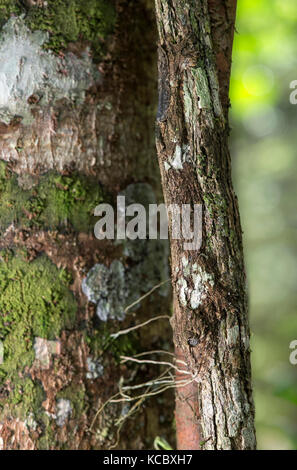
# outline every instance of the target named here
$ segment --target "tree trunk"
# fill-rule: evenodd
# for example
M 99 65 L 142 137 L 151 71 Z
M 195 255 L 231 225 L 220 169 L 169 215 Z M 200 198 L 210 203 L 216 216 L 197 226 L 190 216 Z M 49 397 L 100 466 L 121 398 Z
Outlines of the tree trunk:
M 157 21 L 159 33 L 159 106 L 157 121 L 157 148 L 166 205 L 201 204 L 203 212 L 202 221 L 202 245 L 200 250 L 188 251 L 184 249 L 184 240 L 171 239 L 171 259 L 172 281 L 175 299 L 173 326 L 175 343 L 178 357 L 186 361 L 189 370 L 193 375 L 193 382 L 186 388 L 177 388 L 177 404 L 176 411 L 178 448 L 229 449 L 255 449 L 254 412 L 251 389 L 249 332 L 241 232 L 237 201 L 232 188 L 230 161 L 228 146 L 228 91 L 236 0 L 169 0 L 156 0 Z
M 94 449 L 116 446 L 120 448 L 150 448 L 157 433 L 169 438 L 171 416 L 170 395 L 150 401 L 149 410 L 143 406 L 143 400 L 110 404 L 98 415 L 97 410 L 118 390 L 118 383 L 137 383 L 152 378 L 157 371 L 144 365 L 120 364 L 120 356 L 163 347 L 169 333 L 168 320 L 152 322 L 149 328 L 112 338 L 111 334 L 161 313 L 168 313 L 168 298 L 166 284 L 136 307 L 132 318 L 125 310 L 127 306 L 168 276 L 166 244 L 155 241 L 124 242 L 100 241 L 93 236 L 95 206 L 102 202 L 113 202 L 120 192 L 130 201 L 149 204 L 161 195 L 154 147 L 154 121 L 156 101 L 156 32 L 153 8 L 149 1 L 69 0 L 32 1 L 9 1 L 1 3 L 0 60 L 0 219 L 1 241 L 0 286 L 0 444 L 3 449 Z M 125 421 L 125 433 L 118 432 Z M 137 421 L 130 420 L 138 410 Z

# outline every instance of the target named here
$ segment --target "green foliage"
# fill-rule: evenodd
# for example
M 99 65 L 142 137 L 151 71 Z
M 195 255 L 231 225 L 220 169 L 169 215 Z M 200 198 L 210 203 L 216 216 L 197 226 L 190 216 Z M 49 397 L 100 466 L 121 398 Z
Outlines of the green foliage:
M 233 111 L 237 118 L 245 114 L 255 113 L 261 108 L 276 104 L 284 88 L 288 89 L 289 82 L 286 77 L 294 63 L 297 51 L 296 38 L 296 27 L 297 19 L 296 8 L 291 0 L 240 0 L 238 4 L 236 33 L 234 42 L 232 76 L 230 93 Z
M 297 272 L 296 201 L 297 197 L 296 123 L 297 107 L 289 103 L 290 82 L 297 79 L 296 66 L 297 42 L 297 8 L 291 0 L 239 0 L 238 5 L 236 30 L 234 41 L 231 81 L 231 107 L 233 147 L 233 168 L 243 228 L 250 299 L 252 362 L 256 411 L 256 426 L 259 449 L 294 449 L 297 445 L 296 420 L 297 416 L 296 397 L 296 367 L 289 363 L 289 343 L 297 337 L 296 296 Z
M 289 402 L 295 404 L 293 405 L 297 406 L 297 391 L 295 386 L 294 385 L 282 387 L 277 390 L 276 389 L 275 395 L 284 399 Z
M 85 176 L 74 173 L 69 176 L 65 176 L 52 172 L 48 173 L 40 178 L 38 185 L 29 190 L 24 190 L 19 187 L 16 175 L 8 170 L 4 162 L 0 162 L 0 229 L 4 229 L 11 223 L 16 223 L 24 227 L 51 228 L 63 227 L 70 225 L 74 229 L 78 231 L 92 231 L 95 221 L 93 214 L 94 209 L 103 199 L 101 187 L 97 182 Z
M 68 328 L 74 323 L 77 305 L 75 300 L 68 286 L 67 278 L 63 269 L 58 269 L 46 256 L 41 256 L 29 263 L 21 253 L 2 252 L 0 264 L 0 338 L 4 345 L 4 362 L 0 366 L 0 376 L 12 375 L 32 364 L 34 357 L 33 343 L 36 336 L 48 339 L 54 339 L 58 337 L 62 329 Z
M 44 31 L 49 33 L 49 38 L 46 43 L 45 47 L 54 51 L 59 52 L 65 48 L 69 42 L 75 42 L 79 40 L 88 41 L 92 48 L 96 58 L 102 53 L 103 47 L 103 39 L 113 31 L 116 19 L 115 9 L 112 0 L 86 0 L 82 1 L 78 0 L 48 0 L 44 6 L 35 5 L 27 10 L 20 3 L 10 0 L 0 0 L 0 10 L 2 18 L 6 21 L 12 14 L 16 15 L 25 14 L 25 19 L 28 26 L 32 31 L 39 30 Z

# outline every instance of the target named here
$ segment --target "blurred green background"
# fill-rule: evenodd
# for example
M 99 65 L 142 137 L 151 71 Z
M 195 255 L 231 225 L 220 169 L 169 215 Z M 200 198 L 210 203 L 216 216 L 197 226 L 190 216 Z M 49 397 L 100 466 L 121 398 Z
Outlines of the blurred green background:
M 297 3 L 291 0 L 238 0 L 237 21 L 233 55 L 231 90 L 231 118 L 232 136 L 231 141 L 235 186 L 239 200 L 244 236 L 245 253 L 250 297 L 251 338 L 253 377 L 255 396 L 258 449 L 297 449 L 297 367 L 289 363 L 289 343 L 297 337 L 297 149 L 297 105 L 290 104 L 290 83 L 297 78 Z

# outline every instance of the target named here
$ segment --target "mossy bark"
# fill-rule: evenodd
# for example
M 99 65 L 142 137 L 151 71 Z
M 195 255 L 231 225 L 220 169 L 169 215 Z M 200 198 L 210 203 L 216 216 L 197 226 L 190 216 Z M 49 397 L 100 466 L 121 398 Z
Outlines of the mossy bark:
M 112 262 L 121 267 L 123 286 L 135 284 L 135 292 L 144 293 L 162 278 L 160 266 L 166 264 L 166 250 L 150 258 L 152 277 L 140 262 L 150 249 L 141 245 L 136 257 L 126 246 L 98 240 L 93 235 L 94 222 L 93 211 L 100 202 L 113 202 L 120 191 L 139 183 L 138 188 L 148 188 L 158 198 L 160 194 L 153 125 L 156 103 L 156 33 L 153 5 L 148 1 L 131 2 L 127 0 L 89 0 L 85 2 L 52 0 L 33 2 L 0 1 L 1 27 L 0 35 L 1 79 L 0 107 L 0 228 L 1 232 L 0 255 L 0 444 L 2 449 L 52 449 L 151 448 L 156 435 L 161 434 L 171 442 L 171 394 L 166 397 L 167 407 L 157 400 L 152 400 L 124 424 L 123 432 L 118 436 L 119 417 L 129 416 L 129 407 L 118 404 L 110 405 L 93 421 L 100 406 L 117 391 L 119 380 L 136 376 L 140 381 L 151 378 L 156 371 L 147 367 L 131 368 L 119 364 L 120 355 L 161 348 L 169 335 L 168 322 L 112 341 L 110 334 L 146 319 L 168 309 L 168 297 L 156 293 L 142 304 L 134 316 L 127 316 L 123 322 L 109 319 L 105 322 L 98 318 L 94 301 L 89 303 L 81 284 L 95 264 L 110 276 Z M 125 294 L 118 301 L 125 302 Z M 108 292 L 115 298 L 117 292 Z
M 160 42 L 159 47 L 159 110 L 157 122 L 157 147 L 166 203 L 181 206 L 185 204 L 201 204 L 203 209 L 202 232 L 202 247 L 198 250 L 188 251 L 184 249 L 184 241 L 171 239 L 172 284 L 175 298 L 175 309 L 173 323 L 175 344 L 178 356 L 187 362 L 189 370 L 193 375 L 193 382 L 188 393 L 183 389 L 177 395 L 176 419 L 178 448 L 229 449 L 255 449 L 254 412 L 251 388 L 249 332 L 241 232 L 237 201 L 232 188 L 230 157 L 228 147 L 228 108 L 229 104 L 228 91 L 236 2 L 232 0 L 156 0 L 156 8 Z M 181 165 L 177 170 L 170 164 L 178 147 Z

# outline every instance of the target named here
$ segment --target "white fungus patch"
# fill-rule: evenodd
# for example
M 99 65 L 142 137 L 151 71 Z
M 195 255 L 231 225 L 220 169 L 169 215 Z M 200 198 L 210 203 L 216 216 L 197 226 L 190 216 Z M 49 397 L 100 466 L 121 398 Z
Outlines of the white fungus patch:
M 13 17 L 3 26 L 0 37 L 0 61 L 1 65 L 0 80 L 0 120 L 7 122 L 15 115 L 22 115 L 24 124 L 32 121 L 30 106 L 27 101 L 30 96 L 34 94 L 41 98 L 40 104 L 50 104 L 62 98 L 67 98 L 80 102 L 84 100 L 85 90 L 91 86 L 94 81 L 95 76 L 100 77 L 93 66 L 87 49 L 80 59 L 71 53 L 66 53 L 64 57 L 59 57 L 42 48 L 48 37 L 47 33 L 39 31 L 32 32 L 26 27 L 23 15 L 19 17 Z
M 71 415 L 72 411 L 72 408 L 70 400 L 62 398 L 61 398 L 57 400 L 57 404 L 56 421 L 57 425 L 61 427 L 64 425 Z

